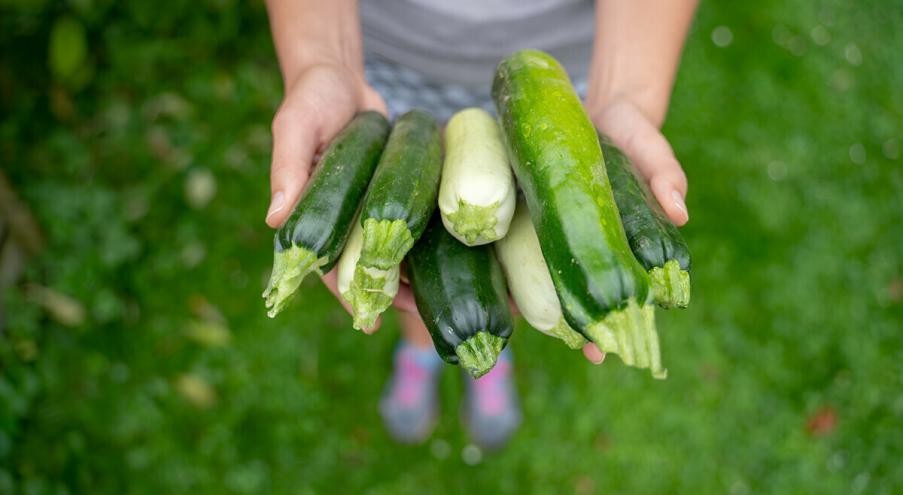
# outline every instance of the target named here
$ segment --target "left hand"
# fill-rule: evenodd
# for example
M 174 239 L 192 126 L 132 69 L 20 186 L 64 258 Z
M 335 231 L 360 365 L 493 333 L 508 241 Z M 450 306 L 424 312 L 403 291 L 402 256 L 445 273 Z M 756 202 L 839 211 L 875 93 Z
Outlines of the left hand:
M 597 128 L 617 145 L 635 165 L 669 218 L 678 226 L 686 224 L 689 218 L 685 200 L 688 185 L 686 176 L 669 143 L 653 122 L 638 106 L 627 99 L 619 98 L 609 102 L 595 111 L 590 108 L 590 116 Z M 600 364 L 606 356 L 594 343 L 587 343 L 582 350 L 586 359 L 595 364 Z
M 590 117 L 599 130 L 613 141 L 635 165 L 667 215 L 676 226 L 683 226 L 689 219 L 685 198 L 688 186 L 686 176 L 669 143 L 650 117 L 643 112 L 638 105 L 625 98 L 615 98 L 597 110 L 590 109 Z

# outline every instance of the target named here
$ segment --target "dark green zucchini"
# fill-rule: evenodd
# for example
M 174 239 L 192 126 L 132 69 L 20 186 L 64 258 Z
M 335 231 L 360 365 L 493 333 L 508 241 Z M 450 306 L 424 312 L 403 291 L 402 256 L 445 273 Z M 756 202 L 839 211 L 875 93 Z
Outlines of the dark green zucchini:
M 500 63 L 494 79 L 492 92 L 515 174 L 524 192 L 535 229 L 567 322 L 606 352 L 618 354 L 627 365 L 651 369 L 653 376 L 663 377 L 666 371 L 661 366 L 653 308 L 646 305 L 650 281 L 646 272 L 633 256 L 624 233 L 608 179 L 596 131 L 561 65 L 551 56 L 535 50 L 518 51 Z
M 434 118 L 427 112 L 415 109 L 404 114 L 395 123 L 376 171 L 367 192 L 360 220 L 363 230 L 363 243 L 360 264 L 381 269 L 387 269 L 398 265 L 425 229 L 436 207 L 441 168 L 441 141 L 438 127 Z
M 389 135 L 390 125 L 380 113 L 364 112 L 359 114 L 336 136 L 320 159 L 306 188 L 290 217 L 275 235 L 274 262 L 270 281 L 263 295 L 271 318 L 284 308 L 305 276 L 311 272 L 322 274 L 329 271 L 337 261 L 350 231 L 351 226 Z
M 441 166 L 441 147 L 439 130 L 433 116 L 421 110 L 412 110 L 399 118 L 395 123 L 376 171 L 368 188 L 360 216 L 362 231 L 362 248 L 346 298 L 353 307 L 355 328 L 370 328 L 396 295 L 397 285 L 386 284 L 387 278 L 396 274 L 400 263 L 422 233 L 436 208 Z
M 513 330 L 512 316 L 510 311 L 504 275 L 490 245 L 467 247 L 446 231 L 438 213 L 407 258 L 407 271 L 418 310 L 432 337 L 437 352 L 447 362 L 461 365 L 475 377 L 482 376 L 493 367 Z
M 664 308 L 687 307 L 690 299 L 690 256 L 688 247 L 678 229 L 668 218 L 644 182 L 637 177 L 633 166 L 627 157 L 604 136 L 600 136 L 607 172 L 627 239 L 634 255 L 650 275 L 655 303 Z

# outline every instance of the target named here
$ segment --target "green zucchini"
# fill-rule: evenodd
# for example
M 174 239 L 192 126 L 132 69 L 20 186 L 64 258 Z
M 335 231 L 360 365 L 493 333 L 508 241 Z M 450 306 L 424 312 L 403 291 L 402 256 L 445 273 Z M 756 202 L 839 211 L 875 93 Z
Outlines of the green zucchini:
M 439 131 L 434 118 L 428 113 L 421 110 L 412 110 L 403 115 L 395 122 L 384 151 L 368 188 L 361 212 L 362 246 L 351 286 L 350 300 L 368 301 L 367 294 L 359 293 L 378 283 L 370 279 L 383 277 L 385 272 L 396 269 L 426 227 L 436 207 L 441 168 L 441 145 Z M 355 310 L 355 328 L 369 328 L 382 311 L 367 303 L 366 313 Z
M 518 200 L 515 213 L 506 236 L 494 243 L 495 251 L 506 276 L 509 291 L 520 313 L 532 327 L 547 335 L 561 339 L 570 349 L 581 349 L 587 340 L 568 325 L 563 316 L 560 303 L 534 228 L 526 204 Z
M 492 92 L 515 174 L 524 192 L 534 226 L 567 322 L 605 352 L 618 354 L 626 365 L 650 369 L 654 377 L 664 378 L 666 372 L 661 366 L 653 307 L 646 305 L 649 294 L 649 277 L 630 250 L 613 197 L 596 131 L 561 65 L 549 55 L 535 50 L 523 50 L 500 62 L 494 78 Z
M 431 335 L 438 354 L 449 363 L 459 364 L 475 377 L 482 376 L 493 367 L 513 330 L 512 316 L 508 304 L 506 283 L 500 266 L 490 246 L 467 247 L 449 234 L 437 214 L 418 243 L 414 246 L 407 259 L 407 271 L 418 310 Z
M 690 297 L 690 256 L 688 247 L 678 229 L 668 218 L 643 181 L 639 180 L 629 159 L 604 136 L 600 136 L 608 176 L 612 186 L 614 197 L 629 244 L 636 258 L 650 275 L 654 300 L 660 306 L 667 309 L 677 307 L 684 308 L 688 306 Z
M 498 125 L 491 115 L 481 108 L 469 108 L 457 112 L 449 121 L 445 130 L 445 155 L 439 192 L 438 205 L 444 224 L 449 232 L 460 241 L 470 246 L 490 243 L 505 236 L 513 215 L 516 201 L 516 187 Z
M 334 266 L 347 239 L 351 226 L 389 135 L 390 126 L 381 114 L 371 111 L 360 113 L 336 136 L 320 159 L 304 192 L 290 217 L 275 235 L 274 262 L 269 284 L 263 294 L 270 317 L 275 317 L 286 305 L 306 275 L 312 272 L 322 275 Z

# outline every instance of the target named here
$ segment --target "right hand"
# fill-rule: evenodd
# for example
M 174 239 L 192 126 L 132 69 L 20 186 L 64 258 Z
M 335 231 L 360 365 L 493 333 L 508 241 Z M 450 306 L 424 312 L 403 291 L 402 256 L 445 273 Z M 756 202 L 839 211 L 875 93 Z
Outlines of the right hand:
M 612 140 L 612 142 L 628 156 L 646 181 L 651 191 L 670 220 L 677 226 L 683 226 L 688 222 L 689 216 L 685 201 L 688 186 L 687 178 L 670 145 L 659 129 L 638 104 L 621 96 L 591 114 L 598 129 Z
M 271 171 L 271 202 L 265 221 L 270 227 L 277 228 L 283 224 L 291 213 L 309 179 L 318 156 L 353 117 L 359 111 L 374 110 L 386 115 L 386 105 L 377 92 L 367 84 L 362 74 L 338 65 L 322 64 L 309 67 L 287 86 L 286 95 L 272 122 L 273 145 Z M 403 311 L 416 313 L 416 308 L 409 286 L 401 283 L 394 305 Z M 338 293 L 336 275 L 334 270 L 322 278 L 324 283 L 350 314 L 352 309 Z
M 386 105 L 377 92 L 367 84 L 362 74 L 339 65 L 322 64 L 309 67 L 286 85 L 286 94 L 274 117 L 272 124 L 273 147 L 270 179 L 271 187 L 271 201 L 265 221 L 270 227 L 278 228 L 285 222 L 300 197 L 301 193 L 311 174 L 315 159 L 359 111 L 374 110 L 386 115 Z

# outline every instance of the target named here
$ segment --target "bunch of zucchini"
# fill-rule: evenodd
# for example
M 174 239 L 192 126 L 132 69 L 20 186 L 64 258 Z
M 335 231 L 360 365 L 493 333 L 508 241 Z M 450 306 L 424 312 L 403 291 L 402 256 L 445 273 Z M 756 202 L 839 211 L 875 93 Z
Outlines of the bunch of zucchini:
M 513 329 L 508 292 L 530 325 L 577 350 L 590 341 L 606 352 L 618 354 L 626 365 L 649 370 L 655 378 L 664 378 L 653 307 L 686 307 L 689 302 L 689 250 L 677 229 L 667 218 L 624 155 L 595 130 L 562 67 L 549 54 L 525 49 L 501 61 L 492 88 L 499 123 L 483 110 L 466 108 L 448 122 L 444 164 L 438 125 L 428 113 L 416 109 L 398 118 L 391 130 L 381 115 L 360 113 L 330 145 L 290 220 L 277 232 L 273 275 L 264 295 L 272 317 L 282 309 L 307 272 L 322 274 L 338 262 L 338 292 L 352 305 L 355 329 L 369 328 L 397 295 L 404 260 L 415 301 L 441 358 L 466 368 L 475 378 L 491 370 Z M 523 192 L 523 200 L 517 201 L 517 185 Z

